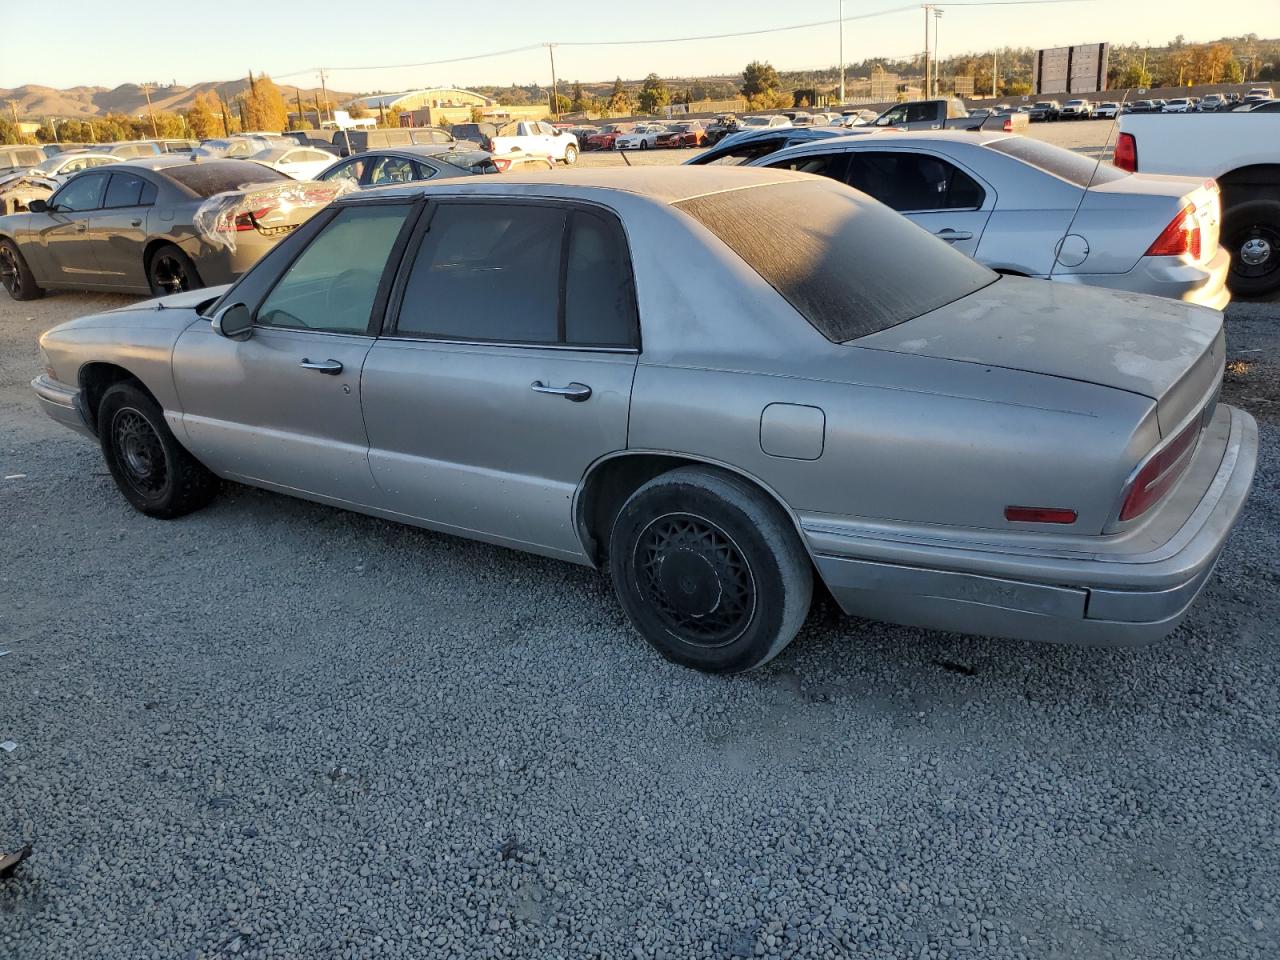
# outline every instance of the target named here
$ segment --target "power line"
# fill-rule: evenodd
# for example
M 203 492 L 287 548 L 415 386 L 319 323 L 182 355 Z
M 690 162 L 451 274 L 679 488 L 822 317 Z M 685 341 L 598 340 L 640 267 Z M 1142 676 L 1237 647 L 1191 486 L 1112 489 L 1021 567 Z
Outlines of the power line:
M 795 31 L 835 25 L 846 22 L 863 20 L 918 10 L 920 3 L 905 5 L 837 18 L 766 28 L 717 34 L 642 39 L 554 41 L 554 46 L 587 47 L 666 44 L 740 38 Z M 445 65 L 493 58 L 543 49 L 548 43 L 538 43 L 518 47 L 458 57 L 412 63 L 350 66 L 325 66 L 331 72 L 410 69 Z M 934 4 L 943 7 L 1037 5 L 1071 3 L 1089 3 L 1095 0 L 959 0 Z M 311 68 L 275 75 L 278 80 L 313 73 L 316 68 Z

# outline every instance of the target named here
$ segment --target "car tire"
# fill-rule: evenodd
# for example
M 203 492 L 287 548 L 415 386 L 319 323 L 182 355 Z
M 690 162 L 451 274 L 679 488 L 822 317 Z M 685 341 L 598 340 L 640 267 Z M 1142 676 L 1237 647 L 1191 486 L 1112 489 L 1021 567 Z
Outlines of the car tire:
M 648 150 L 648 142 L 644 140 L 640 141 L 639 149 L 644 150 Z
M 205 506 L 217 492 L 219 480 L 178 442 L 169 428 L 157 403 L 135 383 L 123 382 L 110 387 L 104 394 L 98 406 L 97 421 L 100 443 L 107 466 L 120 491 L 135 509 L 149 516 L 172 520 Z
M 164 244 L 153 251 L 147 263 L 147 276 L 152 295 L 159 297 L 202 288 L 204 285 L 193 262 L 180 248 L 172 244 Z
M 16 301 L 28 301 L 38 299 L 44 296 L 45 290 L 38 286 L 17 244 L 8 238 L 0 239 L 0 280 L 11 298 Z
M 1280 289 L 1280 200 L 1255 200 L 1236 205 L 1225 211 L 1220 242 L 1230 251 L 1231 267 L 1228 276 L 1228 286 L 1233 294 L 1246 297 L 1255 297 L 1267 295 Z
M 609 544 L 609 566 L 615 590 L 623 609 L 640 635 L 670 661 L 708 673 L 739 673 L 762 666 L 782 651 L 798 632 L 809 610 L 813 589 L 813 565 L 790 519 L 778 504 L 745 480 L 728 472 L 693 466 L 667 472 L 644 484 L 629 497 L 615 518 Z
M 565 165 L 573 165 L 576 163 L 578 156 L 578 151 L 574 146 L 568 145 L 565 150 L 564 161 Z

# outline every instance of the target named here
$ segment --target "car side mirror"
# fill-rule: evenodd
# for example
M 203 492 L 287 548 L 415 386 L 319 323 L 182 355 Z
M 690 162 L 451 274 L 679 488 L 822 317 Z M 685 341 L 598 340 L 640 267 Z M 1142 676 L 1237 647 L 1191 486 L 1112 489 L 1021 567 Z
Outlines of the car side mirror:
M 214 332 L 220 336 L 234 340 L 246 340 L 252 335 L 253 323 L 252 315 L 247 306 L 241 303 L 236 303 L 221 310 L 212 318 L 212 325 Z
M 51 209 L 47 201 L 43 199 L 35 199 L 28 202 L 27 207 L 28 211 L 34 213 L 42 213 L 49 212 Z

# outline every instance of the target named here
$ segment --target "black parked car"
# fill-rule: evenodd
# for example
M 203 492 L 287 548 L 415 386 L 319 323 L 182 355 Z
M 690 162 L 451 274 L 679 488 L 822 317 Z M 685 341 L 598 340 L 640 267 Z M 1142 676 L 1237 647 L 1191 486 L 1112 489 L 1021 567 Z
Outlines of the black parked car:
M 1030 122 L 1045 122 L 1058 121 L 1061 117 L 1061 104 L 1055 100 L 1036 102 L 1028 112 Z

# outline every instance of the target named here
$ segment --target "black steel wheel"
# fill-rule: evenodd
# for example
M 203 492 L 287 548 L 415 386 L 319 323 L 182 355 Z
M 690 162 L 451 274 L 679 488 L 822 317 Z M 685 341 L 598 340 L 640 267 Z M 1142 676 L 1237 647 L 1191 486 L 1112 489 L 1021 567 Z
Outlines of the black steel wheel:
M 779 504 L 744 478 L 713 468 L 689 466 L 667 472 L 642 485 L 627 499 L 616 517 L 609 540 L 609 567 L 619 601 L 638 632 L 667 659 L 706 672 L 732 673 L 755 669 L 773 658 L 794 638 L 808 611 L 812 593 L 812 563 L 790 519 Z
M 11 298 L 16 301 L 24 301 L 37 299 L 43 296 L 45 291 L 37 285 L 20 250 L 12 240 L 5 238 L 0 240 L 0 281 Z
M 164 296 L 200 288 L 204 286 L 190 258 L 175 245 L 167 244 L 160 247 L 152 254 L 148 266 L 148 279 L 153 296 Z
M 1280 290 L 1280 201 L 1251 201 L 1231 208 L 1225 213 L 1222 241 L 1231 254 L 1231 266 L 1228 283 L 1233 293 L 1244 296 L 1261 296 Z
M 98 405 L 96 422 L 104 458 L 119 490 L 135 509 L 150 516 L 168 519 L 179 517 L 206 504 L 216 493 L 219 481 L 179 443 L 167 425 L 162 410 L 152 397 L 135 382 L 125 381 L 107 388 Z

